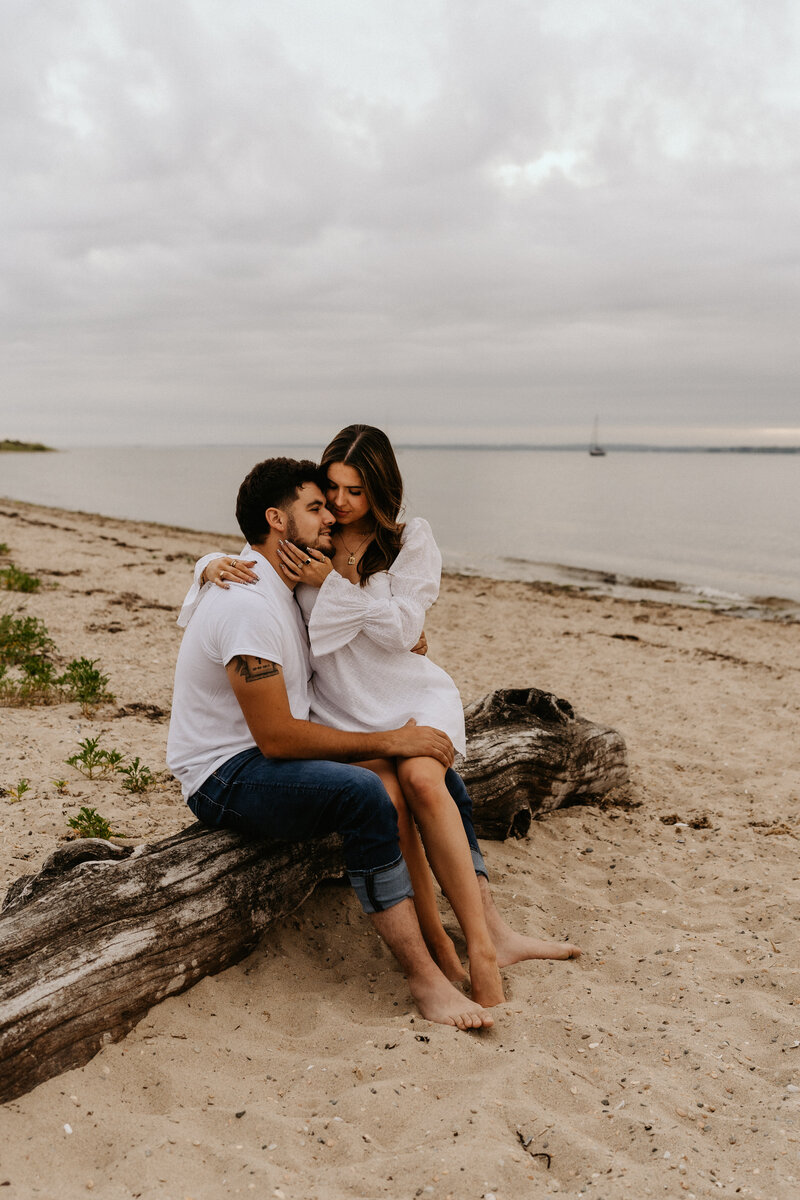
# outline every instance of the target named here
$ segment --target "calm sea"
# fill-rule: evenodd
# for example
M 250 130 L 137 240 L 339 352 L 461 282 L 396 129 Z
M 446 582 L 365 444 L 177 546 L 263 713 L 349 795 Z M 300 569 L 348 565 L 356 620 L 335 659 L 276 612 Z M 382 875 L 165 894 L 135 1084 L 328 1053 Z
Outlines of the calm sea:
M 700 602 L 777 596 L 800 603 L 800 454 L 715 453 L 626 451 L 592 459 L 584 450 L 414 449 L 398 451 L 407 491 L 407 515 L 426 515 L 432 525 L 448 568 L 502 578 L 570 582 L 624 593 L 631 583 L 678 586 Z M 233 508 L 238 485 L 253 463 L 275 453 L 312 458 L 319 449 L 275 446 L 258 448 L 90 448 L 46 454 L 0 454 L 0 495 L 30 502 L 227 534 L 238 540 Z

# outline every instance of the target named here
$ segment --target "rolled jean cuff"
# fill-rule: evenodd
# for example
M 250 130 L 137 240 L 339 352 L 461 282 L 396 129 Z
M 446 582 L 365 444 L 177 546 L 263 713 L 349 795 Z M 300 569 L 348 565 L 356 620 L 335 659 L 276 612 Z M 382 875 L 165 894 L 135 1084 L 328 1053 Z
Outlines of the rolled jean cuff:
M 474 867 L 476 874 L 485 876 L 488 881 L 488 871 L 481 851 L 476 847 L 470 846 L 470 850 Z
M 406 863 L 401 855 L 393 864 L 370 871 L 362 871 L 348 870 L 349 879 L 365 913 L 370 914 L 385 911 L 407 898 L 412 898 L 414 894 Z

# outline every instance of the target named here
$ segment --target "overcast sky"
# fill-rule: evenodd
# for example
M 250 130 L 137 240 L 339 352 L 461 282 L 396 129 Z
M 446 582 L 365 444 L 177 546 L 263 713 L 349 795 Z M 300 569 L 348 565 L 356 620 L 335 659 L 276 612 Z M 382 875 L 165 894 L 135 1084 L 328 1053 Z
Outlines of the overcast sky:
M 56 444 L 315 441 L 354 419 L 385 425 L 398 439 L 560 441 L 586 435 L 597 412 L 608 440 L 758 440 L 799 442 L 800 6 L 793 0 L 44 0 L 3 0 L 0 57 L 0 329 L 0 437 L 37 438 Z

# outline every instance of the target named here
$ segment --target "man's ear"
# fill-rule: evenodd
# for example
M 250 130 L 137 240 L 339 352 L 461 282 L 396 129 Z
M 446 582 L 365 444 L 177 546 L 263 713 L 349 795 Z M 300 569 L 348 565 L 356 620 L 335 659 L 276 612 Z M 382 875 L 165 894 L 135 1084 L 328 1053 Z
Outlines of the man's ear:
M 265 510 L 265 516 L 270 529 L 274 530 L 282 535 L 285 534 L 287 526 L 286 514 L 280 508 L 272 507 Z

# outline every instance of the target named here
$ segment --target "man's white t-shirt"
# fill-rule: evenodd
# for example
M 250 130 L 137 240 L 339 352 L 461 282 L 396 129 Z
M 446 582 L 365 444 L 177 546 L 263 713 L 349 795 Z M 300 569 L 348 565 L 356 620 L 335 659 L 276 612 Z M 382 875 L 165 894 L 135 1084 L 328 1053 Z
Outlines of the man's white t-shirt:
M 255 550 L 249 551 L 260 579 L 254 584 L 232 584 L 228 590 L 211 588 L 203 595 L 183 637 L 177 661 L 167 752 L 168 767 L 181 782 L 184 798 L 190 797 L 214 770 L 236 754 L 256 746 L 227 676 L 226 666 L 236 655 L 253 655 L 281 665 L 291 713 L 296 719 L 308 720 L 310 671 L 306 627 L 293 594 L 267 560 Z

